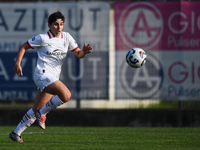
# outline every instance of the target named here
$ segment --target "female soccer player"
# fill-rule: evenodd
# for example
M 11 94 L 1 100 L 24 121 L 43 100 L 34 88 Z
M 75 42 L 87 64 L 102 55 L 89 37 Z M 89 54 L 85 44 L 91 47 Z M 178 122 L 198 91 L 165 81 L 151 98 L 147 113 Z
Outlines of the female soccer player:
M 38 58 L 37 63 L 34 74 L 34 81 L 37 87 L 37 91 L 36 98 L 33 108 L 29 109 L 23 117 L 21 121 L 16 128 L 16 129 L 9 134 L 9 138 L 16 142 L 23 142 L 21 134 L 23 131 L 37 120 L 39 126 L 43 129 L 45 129 L 45 125 L 46 115 L 50 110 L 55 109 L 59 106 L 69 101 L 71 94 L 68 88 L 59 80 L 61 69 L 62 64 L 65 58 L 68 51 L 73 52 L 77 57 L 81 58 L 85 57 L 86 54 L 91 53 L 92 48 L 89 43 L 88 46 L 85 42 L 82 49 L 79 48 L 76 42 L 71 35 L 67 32 L 62 32 L 65 19 L 62 13 L 58 11 L 50 15 L 48 19 L 48 24 L 49 30 L 47 33 L 36 35 L 38 36 L 33 37 L 23 44 L 19 49 L 15 65 L 13 69 L 15 73 L 22 76 L 23 74 L 21 66 L 21 62 L 23 57 L 26 50 L 32 48 L 32 49 L 36 48 L 37 50 Z

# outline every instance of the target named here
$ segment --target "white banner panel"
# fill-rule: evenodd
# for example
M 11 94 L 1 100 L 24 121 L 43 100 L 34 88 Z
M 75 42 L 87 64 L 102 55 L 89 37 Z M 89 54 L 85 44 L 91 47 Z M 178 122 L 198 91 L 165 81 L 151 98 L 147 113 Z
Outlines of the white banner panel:
M 65 18 L 64 28 L 63 31 L 68 31 L 74 38 L 81 49 L 84 43 L 85 42 L 91 44 L 93 51 L 90 55 L 81 60 L 72 53 L 68 53 L 67 57 L 63 64 L 63 68 L 60 79 L 70 90 L 72 94 L 72 99 L 108 99 L 108 91 L 109 54 L 109 11 L 110 7 L 109 3 L 103 2 L 65 2 L 60 3 L 1 3 L 0 8 L 0 87 L 0 100 L 34 100 L 36 93 L 36 87 L 33 80 L 33 74 L 37 59 L 37 55 L 36 50 L 28 50 L 25 54 L 22 61 L 23 76 L 17 76 L 12 69 L 14 65 L 18 50 L 21 45 L 29 39 L 41 33 L 44 33 L 48 31 L 47 19 L 50 14 L 57 11 L 61 11 Z
M 0 8 L 0 32 L 1 30 L 0 39 L 0 52 L 17 51 L 19 46 L 33 36 L 42 33 L 46 32 L 48 30 L 47 21 L 48 16 L 52 13 L 58 10 L 62 12 L 65 17 L 65 22 L 63 31 L 68 31 L 76 40 L 81 48 L 84 42 L 90 43 L 93 47 L 95 51 L 108 51 L 109 43 L 108 45 L 109 21 L 109 3 L 101 2 L 93 2 L 88 3 L 84 2 L 77 3 L 73 2 L 68 2 L 66 3 L 1 3 Z
M 182 51 L 181 53 L 176 51 L 161 51 L 163 52 L 157 51 L 149 52 L 147 55 L 147 60 L 146 64 L 142 67 L 138 69 L 134 69 L 127 65 L 125 58 L 121 59 L 127 54 L 124 51 L 117 53 L 117 68 L 116 87 L 117 88 L 116 95 L 119 99 L 128 98 L 148 99 L 169 100 L 199 100 L 200 94 L 200 88 L 198 83 L 200 83 L 200 59 L 199 61 L 200 51 Z

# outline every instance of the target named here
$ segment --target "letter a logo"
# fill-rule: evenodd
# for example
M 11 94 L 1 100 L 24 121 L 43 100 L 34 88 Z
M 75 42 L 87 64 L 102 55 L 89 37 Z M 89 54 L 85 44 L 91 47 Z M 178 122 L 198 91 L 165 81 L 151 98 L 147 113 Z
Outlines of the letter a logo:
M 162 35 L 163 29 L 163 20 L 161 14 L 157 8 L 152 4 L 147 2 L 139 2 L 137 3 L 133 3 L 127 6 L 122 12 L 118 23 L 119 25 L 119 31 L 121 38 L 125 44 L 129 47 L 135 47 L 150 48 L 156 45 L 159 41 Z
M 146 33 L 149 38 L 150 36 L 151 38 L 151 34 L 149 26 L 148 28 L 147 20 L 146 20 L 143 12 L 139 12 L 139 14 L 137 18 L 136 23 L 133 29 L 132 36 L 133 38 L 135 36 L 136 32 L 141 31 L 147 32 Z M 140 21 L 142 25 L 143 23 L 143 27 L 140 27 L 139 25 Z

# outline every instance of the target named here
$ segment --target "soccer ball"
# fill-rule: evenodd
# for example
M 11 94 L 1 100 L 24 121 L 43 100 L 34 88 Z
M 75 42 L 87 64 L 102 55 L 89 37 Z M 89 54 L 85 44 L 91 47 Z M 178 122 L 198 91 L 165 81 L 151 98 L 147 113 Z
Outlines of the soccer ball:
M 147 57 L 146 53 L 143 49 L 139 48 L 133 48 L 129 50 L 126 56 L 126 60 L 129 66 L 133 67 L 134 68 L 138 68 L 142 66 L 146 63 L 146 57 Z

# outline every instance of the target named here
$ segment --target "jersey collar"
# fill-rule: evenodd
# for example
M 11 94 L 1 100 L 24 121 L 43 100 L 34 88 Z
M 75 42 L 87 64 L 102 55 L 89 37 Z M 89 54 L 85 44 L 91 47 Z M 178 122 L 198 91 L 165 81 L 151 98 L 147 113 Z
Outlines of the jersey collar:
M 47 31 L 47 33 L 50 39 L 53 38 L 54 38 L 51 32 L 49 31 Z M 59 38 L 63 38 L 63 34 L 62 31 Z

